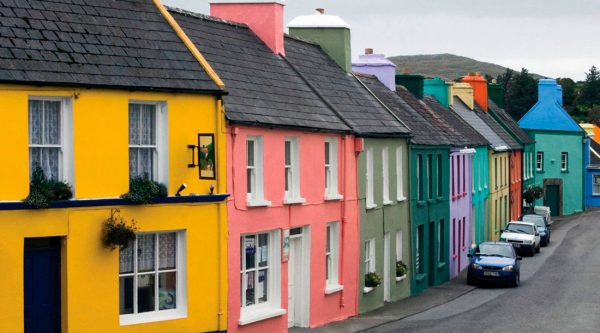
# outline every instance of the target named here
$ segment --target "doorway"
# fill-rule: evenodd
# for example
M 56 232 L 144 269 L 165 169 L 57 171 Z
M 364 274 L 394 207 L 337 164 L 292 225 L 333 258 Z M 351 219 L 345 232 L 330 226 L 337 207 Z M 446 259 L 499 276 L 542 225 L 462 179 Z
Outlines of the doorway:
M 545 191 L 545 205 L 549 207 L 550 207 L 552 217 L 553 216 L 558 216 L 559 214 L 559 186 L 557 185 L 547 185 Z
M 24 333 L 61 333 L 61 239 L 58 237 L 50 237 L 48 238 L 26 238 L 24 242 Z
M 390 248 L 390 233 L 386 232 L 384 235 L 384 274 L 383 278 L 384 292 L 384 302 L 391 302 L 391 293 L 390 278 L 391 270 L 390 265 L 391 267 Z
M 310 244 L 310 236 L 308 227 L 303 228 L 296 228 L 290 229 L 289 253 L 288 268 L 288 327 L 309 327 L 309 287 L 310 271 L 309 266 Z

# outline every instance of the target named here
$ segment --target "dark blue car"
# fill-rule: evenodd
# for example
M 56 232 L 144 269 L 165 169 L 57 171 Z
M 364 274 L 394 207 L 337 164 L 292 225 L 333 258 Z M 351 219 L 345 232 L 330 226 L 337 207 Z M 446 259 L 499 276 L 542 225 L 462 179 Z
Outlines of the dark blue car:
M 540 241 L 541 239 L 540 246 L 546 246 L 549 244 L 551 236 L 551 229 L 547 222 L 546 218 L 544 216 L 535 214 L 525 214 L 518 219 L 521 221 L 535 223 L 537 227 L 540 234 Z
M 484 242 L 475 248 L 475 253 L 468 255 L 470 259 L 470 263 L 468 267 L 467 284 L 472 285 L 484 282 L 497 283 L 504 283 L 516 287 L 520 284 L 520 261 L 522 258 L 517 255 L 512 245 L 505 242 Z

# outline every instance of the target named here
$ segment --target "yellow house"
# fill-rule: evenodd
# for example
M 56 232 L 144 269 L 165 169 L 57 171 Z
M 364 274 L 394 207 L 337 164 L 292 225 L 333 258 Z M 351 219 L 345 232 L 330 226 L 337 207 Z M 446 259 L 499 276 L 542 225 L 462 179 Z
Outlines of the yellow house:
M 0 118 L 1 162 L 0 167 L 0 254 L 3 269 L 0 275 L 0 332 L 103 332 L 217 332 L 226 330 L 227 288 L 227 223 L 222 83 L 157 1 L 121 1 L 97 0 L 84 5 L 62 3 L 58 6 L 38 8 L 39 1 L 23 1 L 1 3 L 3 16 L 0 27 L 6 27 L 0 39 Z M 36 209 L 21 201 L 29 195 L 32 171 L 40 168 L 48 178 L 68 183 L 73 194 L 70 200 L 51 201 L 48 208 Z M 141 177 L 164 184 L 169 196 L 157 198 L 149 204 L 133 204 L 119 197 L 129 191 L 129 181 Z M 103 245 L 105 222 L 112 216 L 137 226 L 135 240 L 113 250 Z M 27 11 L 18 9 L 16 4 L 32 7 Z
M 501 232 L 509 221 L 510 211 L 510 197 L 509 166 L 510 152 L 493 150 L 489 150 L 489 198 L 488 202 L 490 206 L 489 223 L 489 239 L 495 241 L 499 239 Z

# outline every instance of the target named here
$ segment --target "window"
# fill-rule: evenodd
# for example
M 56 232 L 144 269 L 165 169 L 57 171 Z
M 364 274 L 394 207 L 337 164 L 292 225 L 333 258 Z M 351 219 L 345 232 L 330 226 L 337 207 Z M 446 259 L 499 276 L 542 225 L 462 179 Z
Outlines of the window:
M 397 199 L 398 201 L 402 201 L 406 199 L 404 195 L 403 178 L 403 150 L 401 146 L 396 148 L 396 165 L 397 195 Z
M 457 188 L 456 195 L 460 195 L 462 193 L 461 186 L 461 165 L 461 161 L 460 156 L 456 156 L 457 167 L 456 174 Z
M 472 193 L 475 193 L 475 187 L 474 183 L 475 175 L 475 158 L 473 154 L 470 158 L 471 162 L 471 176 L 470 174 L 472 185 Z
M 456 243 L 452 248 L 452 254 L 453 258 L 455 257 L 457 252 L 458 244 L 456 241 L 456 220 L 454 217 L 452 220 L 452 240 Z
M 247 205 L 251 207 L 254 206 L 267 206 L 272 203 L 264 200 L 263 151 L 263 138 L 259 136 L 255 137 L 248 137 L 246 141 L 247 165 L 246 175 L 247 177 Z
M 416 173 L 417 179 L 417 197 L 419 201 L 423 201 L 422 174 L 422 155 L 418 154 L 417 157 Z
M 466 162 L 466 157 L 464 154 L 462 157 L 463 166 L 462 175 L 462 183 L 463 194 L 466 194 L 467 190 L 468 191 L 466 187 L 466 171 L 467 167 Z
M 561 171 L 567 171 L 568 169 L 568 153 L 566 152 L 562 152 L 561 155 Z
M 240 282 L 241 310 L 240 325 L 250 323 L 261 319 L 252 319 L 249 317 L 255 317 L 257 312 L 266 313 L 270 313 L 270 310 L 279 310 L 278 315 L 286 312 L 280 310 L 280 246 L 279 233 L 275 231 L 254 234 L 242 235 L 240 238 Z
M 284 203 L 288 204 L 293 203 L 303 203 L 305 200 L 300 197 L 300 180 L 299 157 L 299 144 L 297 138 L 287 138 L 284 143 L 285 149 L 285 198 Z
M 186 316 L 185 267 L 185 240 L 183 232 L 161 232 L 159 233 L 140 233 L 133 242 L 119 252 L 119 297 L 120 321 L 122 325 L 151 321 L 163 320 Z
M 443 195 L 443 172 L 442 167 L 443 167 L 442 163 L 443 163 L 441 154 L 438 154 L 437 157 L 437 197 L 441 198 Z
M 530 159 L 529 164 L 530 162 L 529 168 L 530 178 L 533 178 L 534 176 L 534 165 L 533 156 L 533 152 L 530 152 Z
M 537 152 L 536 167 L 536 171 L 543 171 L 543 161 L 544 153 L 542 152 Z
M 373 152 L 373 148 L 371 147 L 366 150 L 366 208 L 369 209 L 377 207 L 374 201 L 374 169 Z
M 396 260 L 399 261 L 403 261 L 403 232 L 402 230 L 398 230 L 396 233 Z
M 496 190 L 498 187 L 498 158 L 494 158 L 494 172 L 495 176 L 494 179 L 494 183 Z
M 593 175 L 593 181 L 592 194 L 595 195 L 600 195 L 600 175 Z
M 451 197 L 454 198 L 456 194 L 455 185 L 456 180 L 455 182 L 457 176 L 455 172 L 456 168 L 455 164 L 456 160 L 455 156 L 454 156 L 450 158 L 450 163 L 451 187 Z
M 58 98 L 47 97 L 43 98 L 29 99 L 28 121 L 29 141 L 29 152 L 30 174 L 38 167 L 42 169 L 47 178 L 63 181 L 73 184 L 73 176 L 72 113 L 68 111 L 69 105 L 69 101 L 63 98 Z
M 477 156 L 475 156 L 475 158 L 477 166 L 477 175 L 476 173 L 477 178 L 478 190 L 481 191 L 482 189 L 482 184 L 481 180 L 483 176 L 482 174 L 482 170 L 481 165 L 483 159 L 481 158 L 477 158 Z
M 389 186 L 390 188 L 389 175 L 389 151 L 387 146 L 382 149 L 382 170 L 383 174 L 382 178 L 383 196 L 383 204 L 388 205 L 392 203 L 390 200 L 390 191 Z
M 427 155 L 427 175 L 428 193 L 428 199 L 433 199 L 433 183 L 432 164 L 432 155 Z
M 364 262 L 365 274 L 370 272 L 374 272 L 376 271 L 375 260 L 375 239 L 373 238 L 374 239 L 370 239 L 365 242 L 365 257 Z
M 445 242 L 443 241 L 445 240 L 444 235 L 444 224 L 445 222 L 443 218 L 439 223 L 438 230 L 438 262 L 441 263 L 445 262 L 444 257 Z
M 338 155 L 337 140 L 334 138 L 330 139 L 326 139 L 324 144 L 325 154 L 325 199 L 328 200 L 342 199 L 342 195 L 339 195 L 338 186 Z
M 490 173 L 488 169 L 488 173 L 486 176 L 484 172 L 481 172 L 481 177 L 483 178 L 484 188 L 487 189 L 488 187 L 488 183 L 489 173 Z M 482 158 L 480 161 L 482 165 L 481 171 L 485 170 L 485 166 L 483 164 L 485 160 Z
M 166 157 L 167 138 L 166 135 L 166 108 L 156 103 L 129 103 L 129 172 L 130 178 L 143 177 L 166 184 L 168 183 L 168 161 Z
M 337 287 L 339 283 L 338 274 L 339 238 L 339 223 L 329 223 L 326 228 L 326 251 L 325 249 L 326 257 L 326 283 L 328 287 L 331 286 Z

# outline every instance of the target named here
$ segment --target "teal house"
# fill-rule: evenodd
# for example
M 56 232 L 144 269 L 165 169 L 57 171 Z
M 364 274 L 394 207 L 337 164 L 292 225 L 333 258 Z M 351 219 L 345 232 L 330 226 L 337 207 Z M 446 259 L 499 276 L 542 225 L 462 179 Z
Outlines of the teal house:
M 549 206 L 553 216 L 573 214 L 584 211 L 584 164 L 585 132 L 569 115 L 562 106 L 562 90 L 555 80 L 549 79 L 541 79 L 538 85 L 538 102 L 519 120 L 518 124 L 535 142 L 535 159 L 534 182 L 541 185 L 544 190 L 544 197 L 535 204 Z

